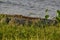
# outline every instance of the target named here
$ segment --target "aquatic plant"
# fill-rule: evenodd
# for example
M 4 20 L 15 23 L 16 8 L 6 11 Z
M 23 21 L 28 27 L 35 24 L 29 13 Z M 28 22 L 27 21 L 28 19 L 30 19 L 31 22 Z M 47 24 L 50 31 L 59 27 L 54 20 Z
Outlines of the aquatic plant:
M 57 14 L 56 19 L 59 23 L 60 21 L 60 10 L 57 10 Z
M 48 9 L 45 10 L 46 13 L 45 18 L 48 19 L 49 17 L 48 13 Z

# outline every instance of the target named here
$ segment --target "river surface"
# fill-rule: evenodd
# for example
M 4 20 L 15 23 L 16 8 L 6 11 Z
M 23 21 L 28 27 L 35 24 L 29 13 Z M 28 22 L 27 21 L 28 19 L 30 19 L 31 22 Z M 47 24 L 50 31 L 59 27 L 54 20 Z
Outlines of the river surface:
M 0 13 L 7 14 L 14 14 L 12 15 L 16 14 L 20 15 L 18 14 L 31 17 L 40 17 L 44 18 L 45 14 L 46 16 L 45 10 L 48 9 L 48 13 L 50 16 L 50 18 L 52 18 L 56 16 L 56 10 L 59 10 L 60 8 L 60 0 L 0 0 Z

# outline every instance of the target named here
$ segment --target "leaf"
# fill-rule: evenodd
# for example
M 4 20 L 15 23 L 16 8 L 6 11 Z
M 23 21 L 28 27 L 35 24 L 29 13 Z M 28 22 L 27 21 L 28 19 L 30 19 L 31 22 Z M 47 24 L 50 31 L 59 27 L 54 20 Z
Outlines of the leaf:
M 56 20 L 60 22 L 60 17 L 56 17 Z
M 45 15 L 45 18 L 48 19 L 49 17 L 49 15 Z
M 57 10 L 58 16 L 60 16 L 60 10 Z
M 48 12 L 48 9 L 46 9 L 45 12 Z

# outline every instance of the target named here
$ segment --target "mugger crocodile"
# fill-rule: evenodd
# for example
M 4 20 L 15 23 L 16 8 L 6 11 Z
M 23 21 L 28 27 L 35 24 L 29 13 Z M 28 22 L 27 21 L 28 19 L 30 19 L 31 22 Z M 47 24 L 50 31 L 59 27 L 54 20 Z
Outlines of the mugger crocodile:
M 43 25 L 52 25 L 50 24 L 56 25 L 58 22 L 55 20 L 50 19 L 40 18 L 30 17 L 19 15 L 10 15 L 6 14 L 8 15 L 5 14 L 6 18 L 5 17 L 6 22 L 11 24 L 11 21 L 13 23 L 20 24 L 24 25 L 25 24 L 29 25 L 34 24 L 38 26 Z

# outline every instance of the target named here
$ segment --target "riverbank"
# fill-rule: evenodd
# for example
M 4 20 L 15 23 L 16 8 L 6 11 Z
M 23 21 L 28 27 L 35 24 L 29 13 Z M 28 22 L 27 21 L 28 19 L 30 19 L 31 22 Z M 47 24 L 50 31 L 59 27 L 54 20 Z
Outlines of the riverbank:
M 56 21 L 52 20 L 45 19 L 35 18 L 25 17 L 21 15 L 20 17 L 20 15 L 16 15 L 12 16 L 13 15 L 0 14 L 0 40 L 60 40 L 60 23 L 56 23 Z

